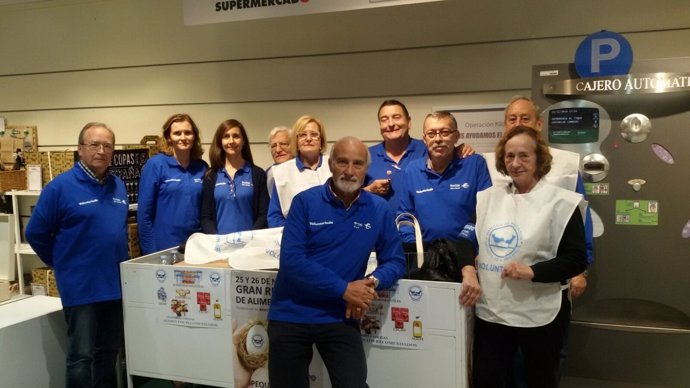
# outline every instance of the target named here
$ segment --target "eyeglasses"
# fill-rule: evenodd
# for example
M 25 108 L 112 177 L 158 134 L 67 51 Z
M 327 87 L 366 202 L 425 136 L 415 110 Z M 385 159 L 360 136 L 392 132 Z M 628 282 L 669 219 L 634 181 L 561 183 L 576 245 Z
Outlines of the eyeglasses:
M 300 132 L 296 135 L 299 140 L 303 140 L 307 138 L 308 137 L 314 139 L 320 139 L 321 136 L 320 133 L 316 132 L 309 132 L 303 131 L 305 132 Z
M 279 148 L 285 149 L 283 148 L 289 148 L 290 144 L 285 142 L 278 142 L 270 145 L 271 150 Z
M 114 145 L 110 143 L 104 143 L 92 142 L 87 144 L 83 143 L 82 144 L 82 145 L 88 147 L 86 148 L 93 152 L 97 152 L 102 149 L 104 153 L 105 152 L 112 152 L 114 149 Z
M 424 133 L 424 136 L 430 139 L 433 139 L 440 135 L 441 139 L 447 139 L 451 137 L 456 131 L 455 130 L 447 129 L 444 129 L 440 130 L 436 130 L 428 131 Z

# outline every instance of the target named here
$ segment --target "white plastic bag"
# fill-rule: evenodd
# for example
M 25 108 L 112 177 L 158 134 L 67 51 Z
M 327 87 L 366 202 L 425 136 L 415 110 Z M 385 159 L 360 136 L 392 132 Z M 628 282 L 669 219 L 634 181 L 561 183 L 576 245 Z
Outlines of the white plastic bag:
M 250 231 L 245 231 L 222 235 L 209 235 L 197 232 L 188 238 L 185 249 L 185 262 L 192 264 L 203 264 L 219 260 L 227 260 L 231 268 L 246 270 L 275 269 L 279 267 L 280 244 L 282 237 L 283 227 Z

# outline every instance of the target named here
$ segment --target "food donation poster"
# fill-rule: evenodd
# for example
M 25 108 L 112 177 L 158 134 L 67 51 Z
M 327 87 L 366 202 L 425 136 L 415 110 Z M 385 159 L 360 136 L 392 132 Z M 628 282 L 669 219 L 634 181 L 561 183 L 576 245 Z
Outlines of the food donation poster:
M 378 291 L 379 298 L 373 301 L 360 325 L 363 341 L 369 344 L 386 347 L 410 349 L 423 349 L 425 344 L 424 337 L 424 321 L 428 320 L 427 307 L 429 294 L 427 286 L 416 282 L 410 283 L 406 282 L 402 287 L 399 283 L 387 290 Z
M 225 281 L 222 271 L 217 269 L 166 265 L 159 265 L 154 271 L 157 283 L 156 294 L 158 321 L 163 324 L 203 328 L 220 329 L 228 327 L 228 318 L 225 310 L 229 307 L 225 297 L 226 293 Z

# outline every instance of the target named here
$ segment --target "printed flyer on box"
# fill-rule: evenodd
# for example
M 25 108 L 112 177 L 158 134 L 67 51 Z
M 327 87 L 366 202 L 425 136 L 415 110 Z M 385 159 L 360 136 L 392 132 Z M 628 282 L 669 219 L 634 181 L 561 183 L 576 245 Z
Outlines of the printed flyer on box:
M 226 293 L 223 274 L 219 270 L 210 268 L 182 267 L 167 265 L 156 267 L 155 274 L 158 286 L 156 290 L 158 321 L 165 324 L 194 327 L 218 329 L 227 327 L 227 317 L 224 316 L 225 310 L 229 307 L 225 298 Z
M 231 282 L 233 300 L 231 304 L 232 330 L 233 343 L 235 350 L 233 357 L 233 364 L 235 380 L 234 386 L 238 388 L 257 387 L 269 387 L 268 374 L 268 350 L 269 346 L 267 329 L 268 323 L 267 319 L 276 272 L 268 271 L 247 271 L 233 270 Z M 321 388 L 323 380 L 321 362 L 317 352 L 315 351 L 310 370 L 310 388 Z
M 414 283 L 401 286 L 397 284 L 387 290 L 378 291 L 379 299 L 373 301 L 366 315 L 362 320 L 360 326 L 364 343 L 381 346 L 410 349 L 424 349 L 424 321 L 427 317 L 428 290 L 427 286 L 420 283 Z

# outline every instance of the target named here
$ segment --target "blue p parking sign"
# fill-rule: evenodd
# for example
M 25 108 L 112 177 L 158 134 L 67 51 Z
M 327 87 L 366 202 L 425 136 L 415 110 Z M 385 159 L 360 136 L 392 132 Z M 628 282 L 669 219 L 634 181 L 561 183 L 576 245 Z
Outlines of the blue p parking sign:
M 606 31 L 603 31 L 590 35 L 583 40 L 576 51 L 575 58 L 575 64 L 577 73 L 583 78 L 608 76 L 629 74 L 628 73 L 632 64 L 633 56 L 632 48 L 628 41 L 621 35 L 613 32 Z

